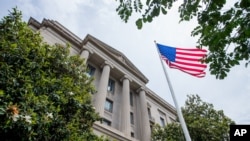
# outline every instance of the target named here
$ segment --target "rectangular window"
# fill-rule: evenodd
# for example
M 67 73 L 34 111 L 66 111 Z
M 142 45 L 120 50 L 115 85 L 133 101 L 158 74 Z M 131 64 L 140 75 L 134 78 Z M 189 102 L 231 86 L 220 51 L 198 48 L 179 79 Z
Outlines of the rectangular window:
M 111 79 L 109 79 L 108 85 L 108 89 L 107 90 L 113 94 L 114 93 L 115 85 L 115 81 Z
M 134 132 L 131 132 L 131 137 L 135 138 L 134 137 Z
M 106 98 L 105 105 L 105 110 L 112 113 L 113 107 L 113 102 L 111 100 L 107 99 Z
M 149 107 L 147 108 L 148 112 L 148 116 L 150 120 L 152 118 L 151 115 L 151 111 Z
M 130 123 L 133 124 L 134 124 L 134 115 L 131 111 L 130 113 Z
M 164 127 L 165 126 L 165 122 L 164 118 L 160 117 L 161 126 Z
M 130 94 L 130 105 L 133 106 L 133 95 L 131 91 Z
M 108 119 L 103 119 L 102 122 L 102 124 L 109 126 L 111 126 L 111 121 L 107 120 Z
M 89 76 L 93 76 L 95 72 L 96 69 L 92 66 L 88 64 L 87 67 L 87 73 Z
M 153 125 L 151 123 L 150 126 L 150 130 L 152 134 L 153 129 Z

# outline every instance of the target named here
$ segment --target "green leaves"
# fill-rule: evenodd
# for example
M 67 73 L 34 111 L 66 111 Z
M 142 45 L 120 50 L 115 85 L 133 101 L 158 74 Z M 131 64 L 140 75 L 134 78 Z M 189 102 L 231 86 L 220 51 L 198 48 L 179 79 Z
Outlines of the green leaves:
M 79 56 L 69 56 L 69 46 L 65 47 L 61 45 L 50 46 L 42 42 L 40 35 L 32 31 L 21 19 L 21 12 L 14 8 L 11 13 L 0 21 L 0 78 L 0 138 L 4 138 L 8 140 L 86 140 L 86 137 L 92 137 L 98 139 L 92 132 L 92 124 L 100 118 L 95 112 L 91 104 L 91 97 L 90 92 L 94 91 L 92 84 L 92 79 L 85 75 L 86 67 Z
M 143 25 L 142 21 L 143 23 L 142 19 L 138 19 L 136 22 L 136 24 L 139 30 L 140 29 L 142 28 L 142 23 Z
M 162 0 L 158 1 L 154 0 L 147 0 L 144 6 L 141 1 L 142 0 L 132 0 L 134 1 L 129 0 L 125 0 L 123 1 L 119 1 L 119 5 L 116 10 L 116 11 L 123 21 L 127 22 L 130 16 L 132 16 L 133 13 L 142 13 L 140 17 L 136 20 L 136 25 L 138 29 L 141 29 L 143 25 L 143 23 L 152 22 L 154 18 L 159 16 L 161 13 L 165 15 L 167 14 L 167 9 L 169 9 L 172 7 L 173 1 L 171 0 L 170 1 L 166 0 Z M 133 2 L 133 7 L 132 5 Z M 136 11 L 133 11 L 134 10 Z
M 180 21 L 188 21 L 196 17 L 199 25 L 191 32 L 191 36 L 198 36 L 199 38 L 197 42 L 199 47 L 207 48 L 210 52 L 204 60 L 210 67 L 210 73 L 216 76 L 217 79 L 224 79 L 227 75 L 230 69 L 241 62 L 246 62 L 246 67 L 249 62 L 250 54 L 248 50 L 249 45 L 250 31 L 250 8 L 250 4 L 249 0 L 243 0 L 235 2 L 234 6 L 230 7 L 225 7 L 227 1 L 225 0 L 210 1 L 194 0 L 187 0 L 179 6 Z M 143 27 L 143 23 L 151 22 L 157 17 L 161 14 L 167 14 L 167 11 L 172 8 L 173 3 L 177 1 L 169 0 L 147 0 L 143 5 L 140 0 L 126 0 L 120 2 L 118 13 L 121 17 L 121 19 L 127 22 L 130 16 L 134 13 L 138 13 L 139 17 L 136 21 L 136 25 L 139 30 Z M 134 7 L 130 5 L 134 1 Z M 221 53 L 223 49 L 224 53 Z
M 189 95 L 184 107 L 182 107 L 182 112 L 185 120 L 192 140 L 197 141 L 204 141 L 208 140 L 211 141 L 225 140 L 229 140 L 229 126 L 230 124 L 234 124 L 234 122 L 226 116 L 224 114 L 222 110 L 215 110 L 212 104 L 204 102 L 201 99 L 198 95 Z M 171 124 L 167 124 L 167 126 L 163 128 L 158 125 L 154 126 L 152 136 L 153 140 L 156 141 L 160 140 L 163 141 L 183 141 L 185 140 L 180 124 L 176 123 L 169 123 Z

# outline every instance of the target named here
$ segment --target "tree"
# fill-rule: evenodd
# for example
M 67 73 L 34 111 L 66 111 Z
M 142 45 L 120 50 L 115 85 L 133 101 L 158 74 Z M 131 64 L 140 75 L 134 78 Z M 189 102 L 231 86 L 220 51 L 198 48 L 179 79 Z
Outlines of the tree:
M 91 83 L 93 80 L 86 75 L 86 68 L 82 59 L 78 56 L 69 56 L 69 46 L 66 48 L 59 45 L 51 46 L 43 42 L 39 34 L 33 32 L 21 18 L 21 12 L 14 8 L 12 12 L 0 21 L 0 120 L 0 136 L 1 140 L 13 141 L 16 140 L 40 140 L 45 141 L 52 140 L 56 141 L 67 140 L 102 140 L 92 132 L 92 126 L 95 121 L 99 120 L 99 116 L 95 112 L 95 110 L 91 104 L 91 93 L 95 90 Z
M 185 105 L 182 109 L 183 116 L 185 120 L 191 137 L 193 141 L 229 141 L 229 125 L 232 124 L 236 124 L 231 119 L 224 115 L 223 111 L 222 110 L 218 110 L 218 111 L 214 109 L 213 105 L 202 101 L 200 97 L 197 95 L 189 95 L 187 101 L 186 99 Z M 154 141 L 162 140 L 171 141 L 185 141 L 185 139 L 179 123 L 171 123 L 166 126 L 167 127 L 162 128 L 158 125 L 155 126 L 153 132 L 152 137 Z
M 152 141 L 185 141 L 185 136 L 184 138 L 182 130 L 178 123 L 172 123 L 162 128 L 159 124 L 154 125 L 153 128 L 152 137 Z
M 195 17 L 196 17 L 198 22 L 198 26 L 193 29 L 190 36 L 198 36 L 199 38 L 197 42 L 200 48 L 207 47 L 209 51 L 208 55 L 204 59 L 203 61 L 210 64 L 210 73 L 216 76 L 217 79 L 224 79 L 232 67 L 239 65 L 241 61 L 246 61 L 246 68 L 250 60 L 250 12 L 250 0 L 235 0 L 234 6 L 225 9 L 226 0 L 184 0 L 184 3 L 179 6 L 180 21 L 188 21 Z M 136 24 L 139 30 L 143 27 L 143 23 L 152 22 L 154 18 L 161 14 L 166 15 L 168 10 L 172 8 L 173 3 L 177 1 L 171 0 L 148 0 L 144 3 L 141 2 L 141 0 L 120 0 L 119 5 L 116 10 L 121 19 L 126 22 L 128 21 L 130 16 L 134 13 L 139 13 L 140 17 L 137 19 Z M 233 49 L 228 50 L 229 46 Z

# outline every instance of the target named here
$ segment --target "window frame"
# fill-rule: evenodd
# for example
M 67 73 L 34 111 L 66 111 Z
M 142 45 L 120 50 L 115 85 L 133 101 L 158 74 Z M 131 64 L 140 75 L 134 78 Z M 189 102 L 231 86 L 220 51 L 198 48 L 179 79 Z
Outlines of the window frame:
M 89 64 L 87 66 L 87 73 L 90 77 L 94 75 L 96 70 L 97 69 L 93 66 Z
M 134 97 L 133 99 L 133 94 L 134 93 L 130 92 L 130 106 L 134 107 L 132 106 L 134 106 L 134 101 L 133 103 Z
M 166 125 L 165 119 L 162 117 L 160 117 L 160 122 L 162 127 L 165 127 Z
M 103 117 L 102 124 L 109 126 L 111 126 L 112 122 L 111 121 L 104 118 Z
M 110 78 L 109 78 L 108 82 L 107 91 L 113 94 L 114 94 L 115 88 L 115 80 L 114 80 Z
M 130 112 L 130 122 L 133 126 L 134 124 L 134 113 L 132 112 Z
M 151 110 L 150 106 L 149 108 L 148 106 L 147 109 L 149 119 L 152 119 Z
M 109 99 L 106 99 L 104 107 L 105 111 L 107 111 L 111 113 L 113 112 L 113 101 Z
M 131 137 L 134 138 L 135 138 L 135 136 L 134 132 L 131 132 Z

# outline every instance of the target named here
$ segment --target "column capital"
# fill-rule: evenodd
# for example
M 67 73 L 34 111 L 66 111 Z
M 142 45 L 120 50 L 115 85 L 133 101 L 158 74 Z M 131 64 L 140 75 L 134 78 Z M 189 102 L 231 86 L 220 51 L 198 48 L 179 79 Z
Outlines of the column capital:
M 135 91 L 138 93 L 140 93 L 142 91 L 146 92 L 146 90 L 145 86 L 142 86 Z
M 110 62 L 106 60 L 102 63 L 101 68 L 102 68 L 106 65 L 110 66 L 110 68 L 114 68 L 114 65 Z
M 121 82 L 125 79 L 128 79 L 130 83 L 131 81 L 132 83 L 132 78 L 125 74 L 120 80 Z
M 93 54 L 93 49 L 92 49 L 85 45 L 83 45 L 83 47 L 81 49 L 80 53 L 81 55 L 84 50 L 85 50 L 89 52 L 89 54 Z

